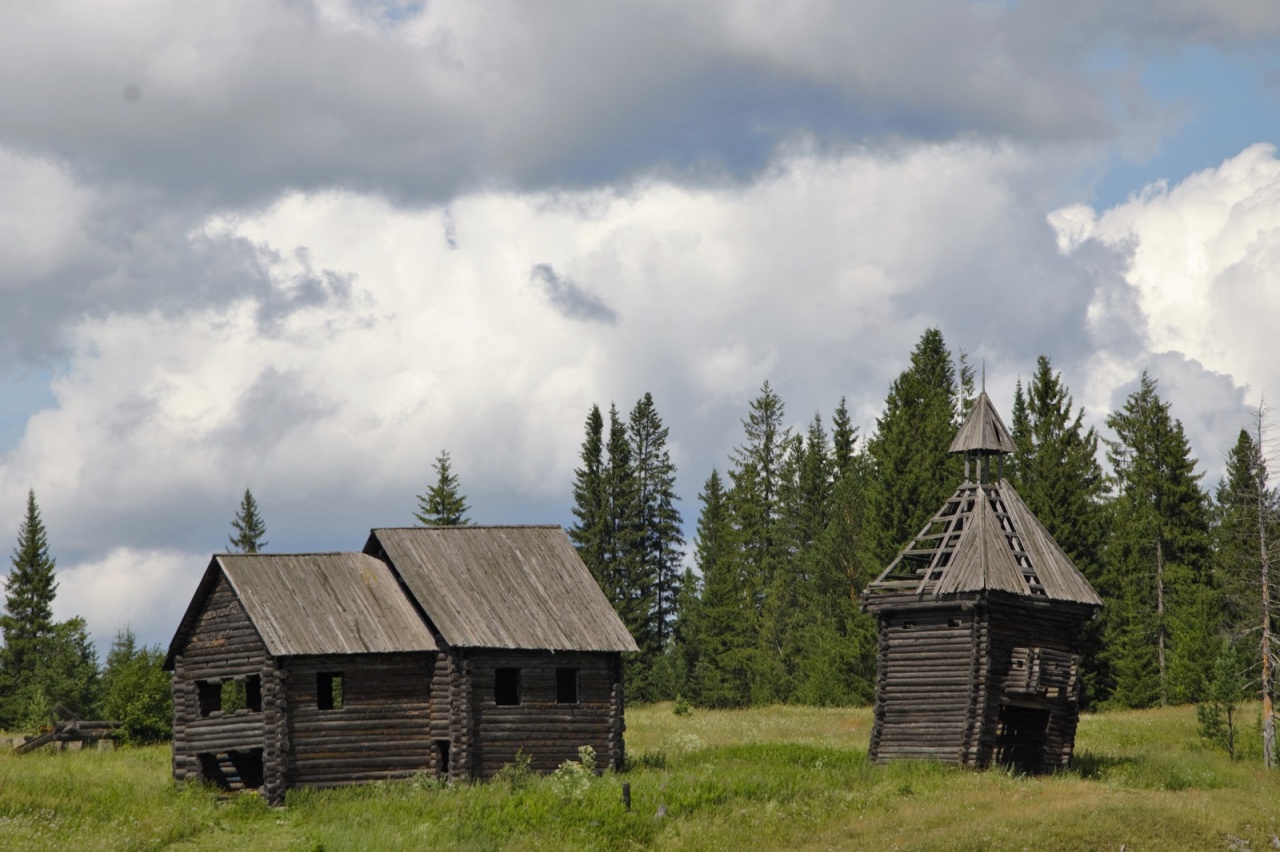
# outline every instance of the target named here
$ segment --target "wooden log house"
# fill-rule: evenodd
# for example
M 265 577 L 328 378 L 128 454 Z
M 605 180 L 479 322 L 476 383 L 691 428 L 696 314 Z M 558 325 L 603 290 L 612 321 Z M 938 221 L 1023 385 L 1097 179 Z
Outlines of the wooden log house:
M 983 390 L 949 449 L 965 456 L 965 482 L 862 595 L 863 607 L 879 620 L 878 675 L 869 758 L 879 763 L 909 757 L 982 767 L 995 763 L 1030 773 L 1050 771 L 1070 762 L 1079 714 L 1079 666 L 1083 629 L 1103 605 L 1099 596 L 1002 475 L 1002 456 L 1015 450 L 1013 440 Z
M 292 786 L 324 787 L 424 773 L 447 779 L 487 778 L 523 750 L 537 771 L 577 758 L 580 745 L 594 747 L 601 766 L 621 767 L 624 758 L 621 653 L 638 649 L 560 527 L 452 527 L 373 530 L 363 553 L 220 555 L 213 557 L 171 643 L 166 665 L 173 673 L 174 718 L 173 777 L 206 780 L 231 789 L 260 787 L 277 804 Z

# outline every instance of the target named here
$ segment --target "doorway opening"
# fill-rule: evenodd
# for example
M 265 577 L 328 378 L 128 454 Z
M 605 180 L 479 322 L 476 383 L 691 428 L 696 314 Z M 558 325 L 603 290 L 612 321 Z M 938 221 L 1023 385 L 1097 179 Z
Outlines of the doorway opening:
M 1043 755 L 1046 742 L 1049 714 L 1048 709 L 1011 705 L 1002 705 L 999 712 L 994 760 L 998 765 L 1011 768 L 1026 774 L 1039 774 L 1043 769 Z

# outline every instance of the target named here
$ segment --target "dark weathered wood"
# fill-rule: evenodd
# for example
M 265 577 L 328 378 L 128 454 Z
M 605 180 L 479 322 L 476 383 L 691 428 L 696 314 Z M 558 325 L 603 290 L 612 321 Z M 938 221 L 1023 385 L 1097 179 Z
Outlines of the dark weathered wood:
M 620 652 L 639 650 L 561 527 L 477 527 L 373 529 L 364 552 L 377 556 L 385 556 L 450 646 L 495 649 Z
M 878 762 L 901 758 L 926 758 L 982 766 L 995 761 L 1012 763 L 1029 772 L 1064 766 L 1070 759 L 1078 719 L 1079 655 L 1084 625 L 1095 616 L 1102 601 L 1007 482 L 985 481 L 966 481 L 864 593 L 862 606 L 879 618 L 878 672 L 869 758 Z M 1006 452 L 1011 448 L 1002 424 L 983 393 L 956 438 L 955 451 L 981 456 Z
M 495 528 L 417 542 L 428 531 L 375 531 L 369 553 L 247 557 L 215 556 L 180 626 L 169 653 L 174 704 L 173 777 L 211 780 L 231 790 L 260 784 L 271 803 L 281 804 L 290 786 L 323 787 L 430 772 L 449 779 L 487 778 L 523 753 L 536 771 L 551 771 L 590 745 L 600 768 L 621 768 L 625 758 L 621 650 L 635 648 L 610 606 L 596 607 L 598 590 L 560 529 L 550 528 Z M 451 599 L 417 597 L 389 558 L 405 560 L 464 559 L 449 569 L 466 570 L 466 559 L 478 560 L 474 576 L 455 575 L 445 584 L 497 583 L 511 600 L 487 614 L 475 605 L 491 599 L 450 587 Z M 455 637 L 474 638 L 481 618 L 506 635 L 495 649 L 452 642 L 437 624 L 438 607 L 463 603 L 459 615 L 469 626 Z M 222 681 L 255 682 L 260 704 L 228 713 L 215 708 Z M 494 679 L 498 668 L 520 669 L 519 704 L 497 705 Z M 576 702 L 557 702 L 557 669 L 576 670 Z M 533 592 L 556 595 L 543 612 L 527 613 Z M 548 647 L 522 647 L 541 631 L 560 632 Z M 341 701 L 331 698 L 329 684 L 341 677 Z M 434 562 L 413 569 L 437 571 Z

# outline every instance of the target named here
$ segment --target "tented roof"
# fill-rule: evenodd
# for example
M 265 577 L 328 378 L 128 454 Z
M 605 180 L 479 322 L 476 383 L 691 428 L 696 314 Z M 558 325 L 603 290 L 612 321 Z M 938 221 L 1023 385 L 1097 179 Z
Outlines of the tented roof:
M 1101 598 L 1006 480 L 994 483 L 962 485 L 918 535 L 867 589 L 864 597 L 869 601 L 884 593 L 913 594 L 920 598 L 941 598 L 949 595 L 996 590 L 1029 597 L 1101 606 Z
M 1014 453 L 1016 448 L 1011 436 L 984 390 L 979 393 L 968 415 L 958 431 L 949 448 L 950 453 L 972 452 L 982 454 Z

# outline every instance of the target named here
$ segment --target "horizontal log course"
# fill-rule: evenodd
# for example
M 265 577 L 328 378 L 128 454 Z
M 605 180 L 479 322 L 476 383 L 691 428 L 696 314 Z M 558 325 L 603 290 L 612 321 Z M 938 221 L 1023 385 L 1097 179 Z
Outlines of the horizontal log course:
M 941 644 L 926 642 L 904 642 L 894 644 L 884 656 L 890 661 L 910 661 L 943 658 L 951 660 L 970 660 L 975 656 L 976 650 L 972 643 L 947 643 Z
M 426 756 L 404 755 L 375 755 L 341 756 L 317 756 L 299 755 L 292 761 L 292 765 L 299 774 L 314 772 L 319 773 L 327 769 L 350 769 L 356 771 L 368 771 L 401 768 L 421 764 Z
M 189 727 L 185 733 L 187 740 L 192 742 L 216 739 L 262 739 L 265 729 L 261 722 L 253 723 L 214 725 L 204 725 L 197 727 Z
M 293 733 L 314 736 L 330 732 L 344 733 L 359 732 L 383 732 L 399 734 L 427 730 L 428 720 L 425 715 L 417 715 L 406 719 L 385 710 L 382 714 L 357 718 L 335 719 L 295 719 L 292 728 Z

